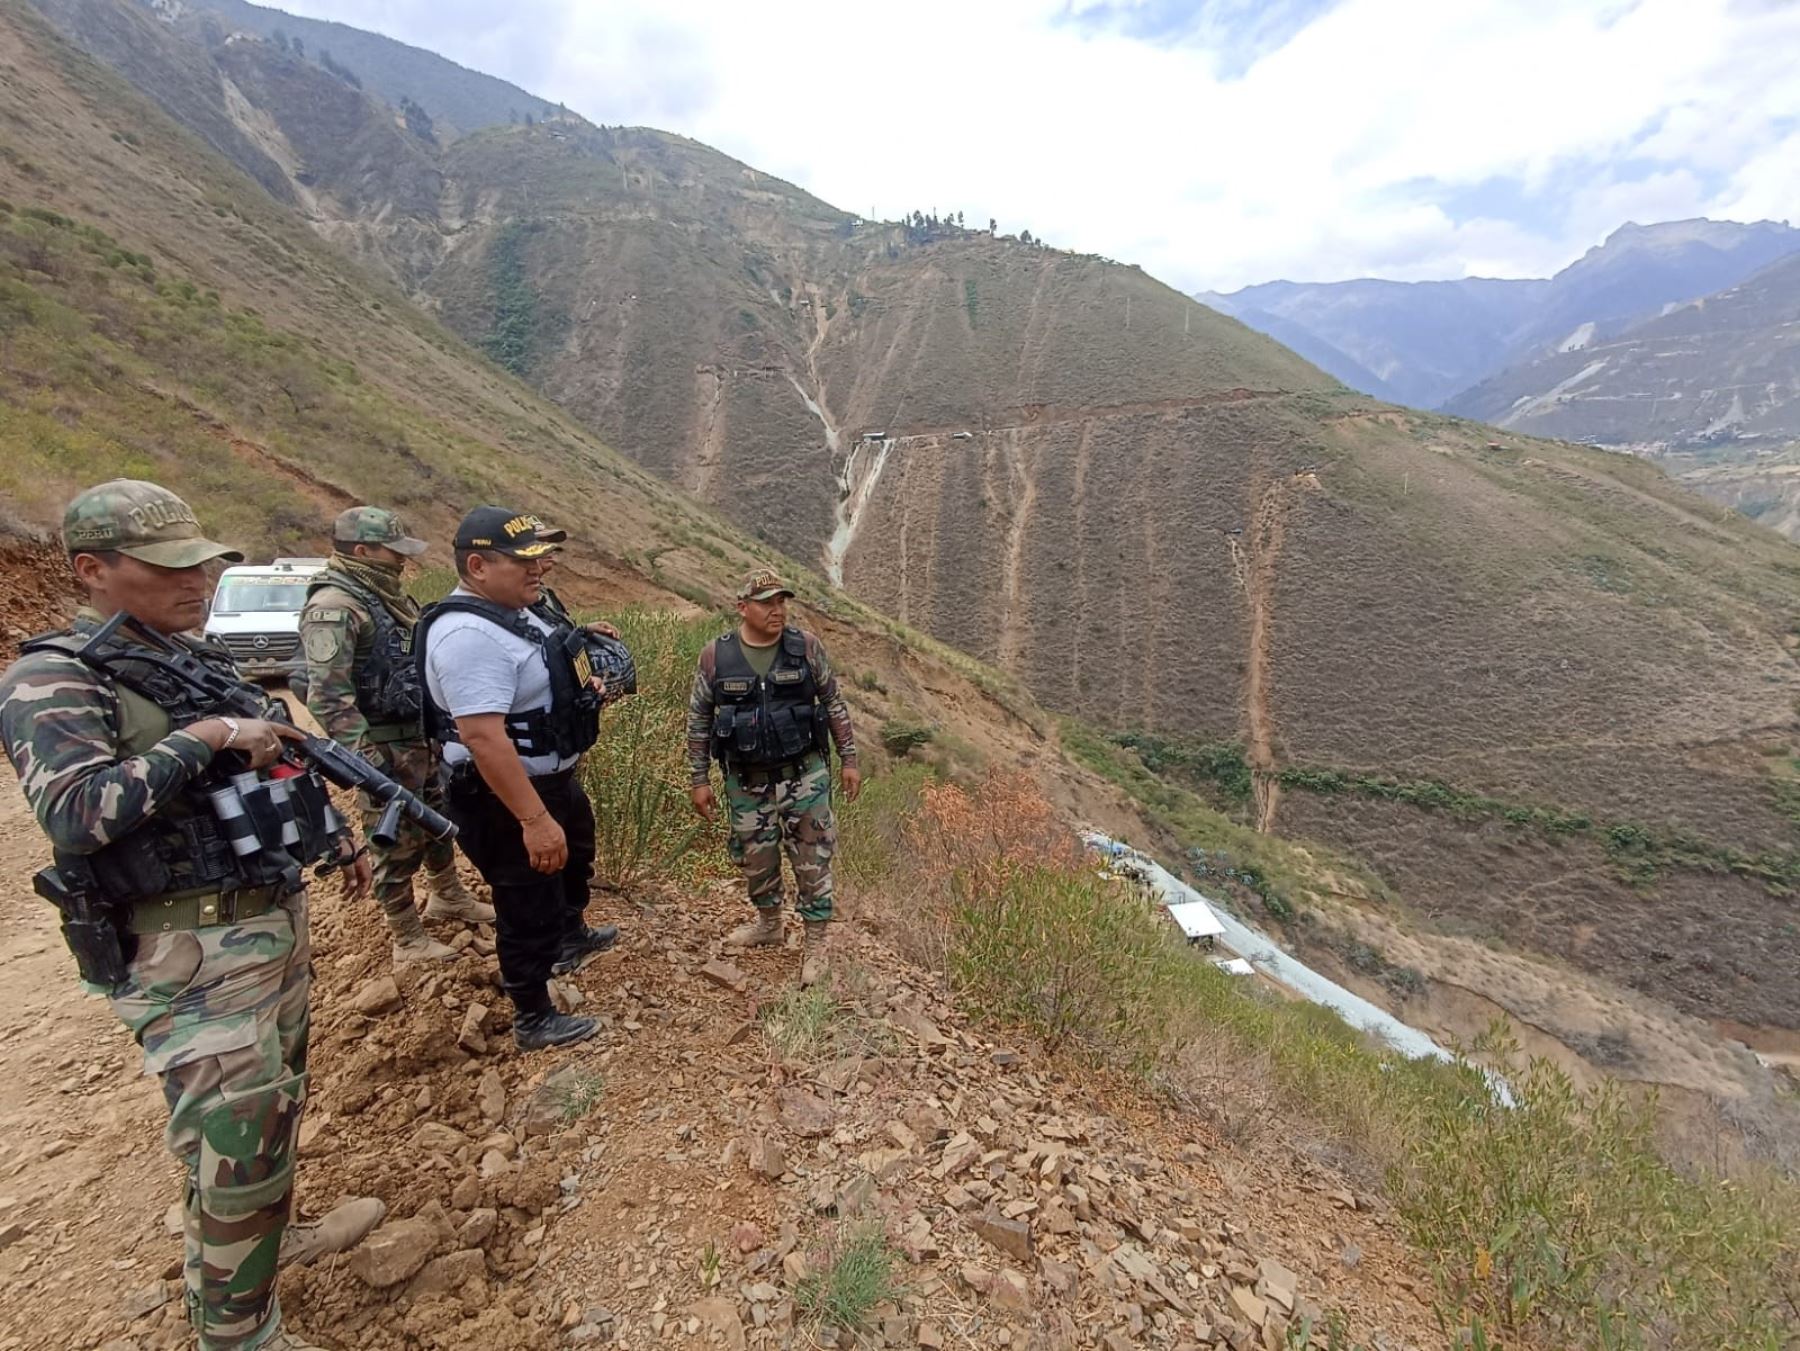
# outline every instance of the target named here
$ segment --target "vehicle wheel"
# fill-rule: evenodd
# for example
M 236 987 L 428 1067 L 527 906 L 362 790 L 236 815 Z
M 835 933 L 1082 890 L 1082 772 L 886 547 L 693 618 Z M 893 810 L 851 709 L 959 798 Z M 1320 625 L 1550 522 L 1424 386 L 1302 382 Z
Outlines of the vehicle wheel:
M 288 676 L 286 683 L 288 689 L 297 700 L 305 704 L 309 688 L 308 674 L 302 670 Z

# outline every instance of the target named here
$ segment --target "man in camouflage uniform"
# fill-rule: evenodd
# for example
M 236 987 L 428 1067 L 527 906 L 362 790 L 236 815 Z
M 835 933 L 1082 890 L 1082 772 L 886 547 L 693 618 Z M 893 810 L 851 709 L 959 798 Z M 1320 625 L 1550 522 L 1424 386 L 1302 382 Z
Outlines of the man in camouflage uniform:
M 423 731 L 411 641 L 421 608 L 404 589 L 405 564 L 428 546 L 407 534 L 396 513 L 366 505 L 343 511 L 334 524 L 334 554 L 328 567 L 311 582 L 299 626 L 308 667 L 308 706 L 326 734 L 346 748 L 363 756 L 437 810 L 444 810 L 438 761 Z M 382 807 L 362 793 L 359 798 L 374 876 L 373 888 L 393 937 L 394 964 L 456 958 L 456 950 L 427 936 L 415 905 L 413 876 L 423 862 L 429 894 L 425 918 L 493 923 L 495 910 L 469 893 L 456 873 L 454 841 L 436 840 L 404 817 L 395 843 L 384 848 L 371 838 Z
M 202 624 L 211 587 L 207 563 L 242 556 L 204 538 L 188 505 L 155 484 L 118 479 L 79 494 L 65 514 L 63 540 L 88 599 L 67 634 L 37 638 L 0 678 L 0 739 L 55 853 L 56 870 L 40 875 L 51 888 L 62 885 L 65 933 L 93 992 L 104 994 L 143 1049 L 145 1071 L 160 1077 L 170 1114 L 165 1143 L 188 1169 L 183 1207 L 187 1308 L 203 1349 L 308 1351 L 310 1344 L 283 1330 L 275 1286 L 278 1263 L 344 1250 L 380 1221 L 385 1207 L 373 1198 L 347 1203 L 316 1226 L 289 1226 L 294 1144 L 305 1096 L 309 969 L 306 893 L 297 868 L 268 885 L 200 846 L 211 818 L 204 790 L 214 757 L 229 750 L 258 770 L 273 763 L 296 731 L 279 721 L 174 713 L 125 679 L 78 656 L 80 642 L 116 613 L 130 617 L 114 639 L 128 659 L 152 629 L 228 674 L 234 669 L 224 649 L 183 635 Z M 368 886 L 368 867 L 342 829 L 315 845 L 345 863 L 352 895 Z M 103 922 L 83 927 L 69 897 L 89 896 L 102 907 Z
M 810 987 L 828 976 L 826 942 L 833 901 L 832 859 L 837 845 L 828 746 L 836 744 L 846 800 L 858 798 L 861 780 L 851 719 L 822 644 L 814 634 L 787 625 L 787 603 L 794 591 L 774 572 L 761 568 L 748 576 L 738 592 L 739 626 L 703 648 L 690 698 L 687 731 L 694 809 L 710 821 L 718 810 L 710 780 L 710 761 L 717 757 L 723 769 L 730 826 L 729 853 L 743 871 L 756 918 L 732 932 L 727 941 L 742 946 L 778 945 L 783 939 L 783 845 L 794 872 L 805 943 L 801 983 Z

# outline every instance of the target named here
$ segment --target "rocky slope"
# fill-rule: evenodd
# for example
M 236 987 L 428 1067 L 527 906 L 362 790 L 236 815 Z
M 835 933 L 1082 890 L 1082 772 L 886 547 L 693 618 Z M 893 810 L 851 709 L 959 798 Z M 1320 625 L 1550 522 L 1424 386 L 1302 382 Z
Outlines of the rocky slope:
M 658 890 L 600 900 L 590 913 L 624 927 L 622 947 L 560 985 L 558 997 L 602 1019 L 595 1042 L 544 1057 L 513 1052 L 488 931 L 444 929 L 463 955 L 450 966 L 389 977 L 378 916 L 326 893 L 316 898 L 313 1086 L 302 1136 L 299 1206 L 318 1214 L 346 1193 L 381 1196 L 387 1222 L 350 1258 L 284 1274 L 281 1299 L 290 1322 L 324 1344 L 380 1351 L 623 1345 L 774 1347 L 829 1334 L 799 1298 L 807 1280 L 855 1235 L 879 1235 L 893 1261 L 893 1290 L 867 1318 L 875 1345 L 1259 1346 L 1334 1313 L 1361 1344 L 1434 1345 L 1413 1262 L 1384 1206 L 1357 1182 L 1258 1133 L 1239 1141 L 1124 1084 L 1070 1075 L 1025 1047 L 992 1042 L 941 1006 L 934 982 L 865 935 L 846 945 L 846 992 L 820 1039 L 779 1040 L 769 1014 L 797 975 L 792 951 L 720 961 L 713 936 L 738 918 L 735 896 Z M 10 1294 L 0 1345 L 14 1351 L 90 1346 L 147 1351 L 189 1345 L 177 1295 L 181 1245 L 160 1220 L 175 1185 L 153 1140 L 162 1106 L 104 1006 L 80 998 L 47 909 L 16 883 L 0 892 L 9 995 L 0 1020 L 54 1031 L 5 1039 L 7 1144 L 0 1146 L 0 1271 Z M 42 841 L 10 779 L 0 785 L 0 848 L 15 879 L 43 862 Z M 109 1270 L 119 1278 L 70 1289 L 72 1277 Z

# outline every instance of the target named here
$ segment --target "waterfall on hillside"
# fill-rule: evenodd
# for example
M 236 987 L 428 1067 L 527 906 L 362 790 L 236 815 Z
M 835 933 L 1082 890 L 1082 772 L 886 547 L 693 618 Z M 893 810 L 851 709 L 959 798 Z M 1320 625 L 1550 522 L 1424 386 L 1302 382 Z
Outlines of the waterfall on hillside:
M 858 528 L 895 441 L 890 435 L 875 441 L 860 441 L 846 457 L 841 479 L 835 527 L 825 549 L 825 567 L 828 578 L 836 586 L 842 587 L 844 563 Z

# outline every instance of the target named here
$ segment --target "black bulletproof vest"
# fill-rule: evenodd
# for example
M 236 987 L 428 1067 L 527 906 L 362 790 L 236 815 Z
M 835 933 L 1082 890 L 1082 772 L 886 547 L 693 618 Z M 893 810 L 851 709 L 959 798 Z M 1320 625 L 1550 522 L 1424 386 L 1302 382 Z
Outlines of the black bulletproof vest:
M 358 664 L 355 674 L 355 693 L 357 708 L 372 726 L 416 723 L 422 714 L 418 667 L 412 656 L 413 631 L 397 622 L 380 597 L 352 576 L 329 569 L 308 586 L 308 599 L 321 588 L 336 587 L 361 601 L 370 613 L 374 630 L 367 659 Z
M 531 607 L 540 618 L 554 626 L 547 635 L 517 612 L 479 597 L 453 594 L 425 608 L 412 638 L 426 735 L 439 744 L 459 740 L 453 717 L 431 698 L 424 668 L 430 628 L 440 616 L 455 612 L 472 613 L 542 648 L 550 678 L 551 707 L 506 716 L 505 731 L 521 757 L 552 755 L 563 758 L 584 753 L 598 738 L 600 697 L 590 686 L 593 673 L 581 629 L 574 625 L 560 605 Z
M 178 892 L 208 888 L 226 890 L 275 884 L 299 886 L 301 866 L 325 859 L 336 848 L 328 791 L 312 772 L 282 779 L 293 812 L 299 840 L 285 849 L 243 857 L 232 850 L 208 793 L 223 786 L 234 755 L 221 755 L 158 812 L 122 838 L 96 852 L 75 859 L 56 850 L 56 866 L 90 873 L 104 900 L 121 905 Z M 117 650 L 84 655 L 86 634 L 61 630 L 22 643 L 21 654 L 51 649 L 79 659 L 100 675 L 156 706 L 167 716 L 170 731 L 228 712 L 203 703 L 192 689 L 148 661 L 137 661 Z M 222 648 L 177 637 L 196 657 L 236 677 L 235 666 Z M 273 720 L 288 721 L 280 701 L 269 700 L 268 715 Z M 148 747 L 126 746 L 124 754 L 140 754 Z M 245 686 L 261 699 L 268 699 L 256 686 Z
M 734 631 L 721 636 L 715 643 L 713 752 L 727 767 L 763 768 L 795 762 L 816 751 L 823 753 L 829 748 L 829 722 L 806 656 L 805 636 L 798 628 L 785 628 L 768 675 L 759 677 L 746 658 L 739 635 Z

